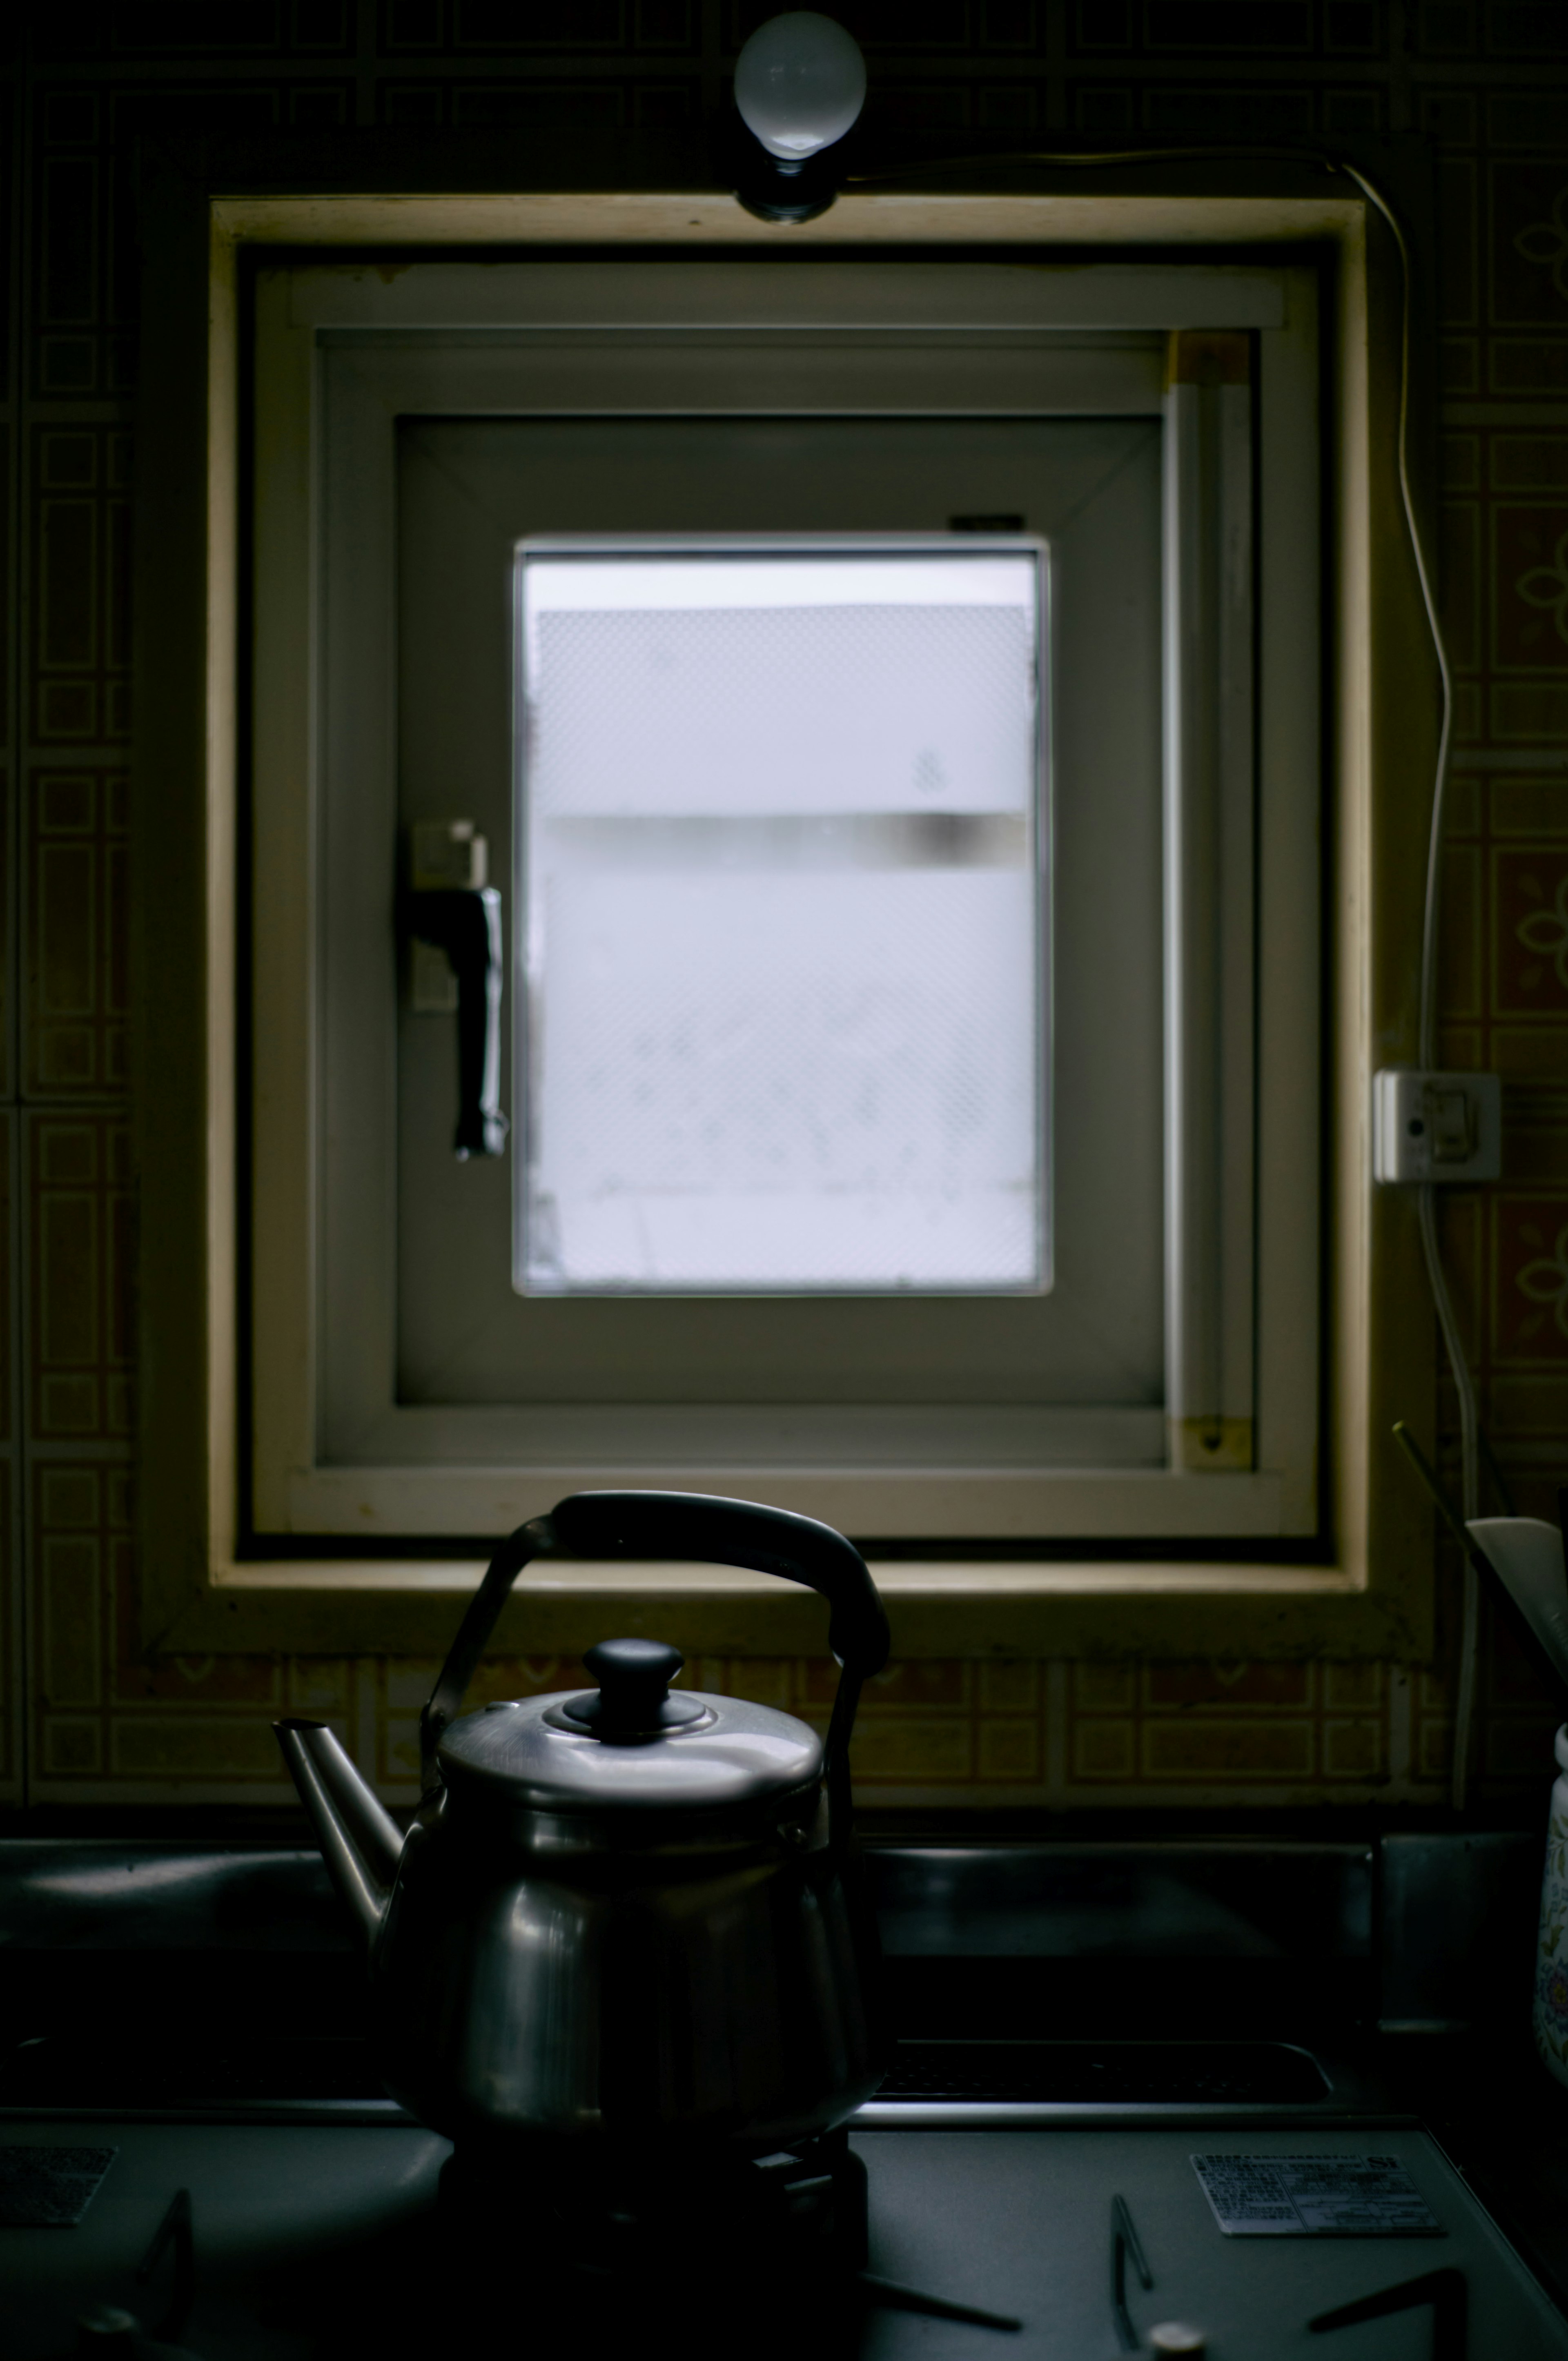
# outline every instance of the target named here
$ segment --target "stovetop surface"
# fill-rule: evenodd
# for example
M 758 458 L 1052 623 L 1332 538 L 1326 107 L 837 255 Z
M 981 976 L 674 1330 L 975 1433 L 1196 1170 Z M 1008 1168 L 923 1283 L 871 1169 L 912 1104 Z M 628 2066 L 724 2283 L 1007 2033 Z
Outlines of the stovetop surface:
M 582 2275 L 538 2195 L 508 2187 L 461 2215 L 437 2194 L 447 2148 L 383 2097 L 364 2034 L 363 1971 L 315 1854 L 294 1847 L 37 1839 L 0 1849 L 0 2361 L 38 2361 L 72 2350 L 77 2316 L 107 2301 L 163 2327 L 189 2206 L 193 2303 L 177 2341 L 205 2361 L 300 2361 L 553 2343 L 594 2353 L 646 2342 L 665 2317 L 685 2342 L 724 2334 L 754 2361 L 1004 2354 L 1110 2357 L 1175 2316 L 1207 2328 L 1212 2361 L 1301 2353 L 1398 2361 L 1444 2350 L 1479 2361 L 1568 2353 L 1568 2330 L 1507 2242 L 1513 2235 L 1568 2314 L 1568 2105 L 1530 2056 L 1516 1983 L 1532 1956 L 1537 1852 L 1497 1841 L 1400 1837 L 1365 1842 L 939 1844 L 873 1852 L 895 2059 L 883 2092 L 855 2120 L 854 2148 L 869 2168 L 870 2270 L 939 2301 L 1016 2315 L 1016 2333 L 869 2301 L 861 2289 L 765 2247 L 739 2268 L 697 2208 L 640 2284 Z M 1287 2155 L 1402 2159 L 1441 2235 L 1225 2237 L 1190 2158 Z M 104 2177 L 75 2227 L 6 2226 L 5 2201 L 42 2160 L 76 2156 L 65 2185 Z M 1322 2308 L 1412 2282 L 1444 2294 L 1443 2346 L 1431 2305 L 1310 2334 Z M 1111 2312 L 1113 2202 L 1122 2200 L 1153 2285 L 1124 2251 L 1124 2323 Z M 1449 1960 L 1461 1923 L 1496 1979 L 1456 1993 L 1431 1966 Z M 147 2284 L 136 2270 L 162 2225 L 173 2225 Z M 1471 2316 L 1455 2342 L 1455 2285 Z
M 1524 2361 L 1568 2356 L 1568 2328 L 1429 2135 L 1410 2123 L 1313 2127 L 1111 2125 L 965 2129 L 958 2109 L 951 2128 L 861 2128 L 851 2140 L 870 2176 L 870 2269 L 883 2279 L 1020 2320 L 1015 2333 L 904 2311 L 780 2268 L 729 2288 L 699 2237 L 629 2300 L 648 2331 L 745 2337 L 749 2352 L 841 2355 L 855 2361 L 987 2361 L 992 2353 L 1084 2361 L 1126 2349 L 1111 2307 L 1113 2202 L 1122 2200 L 1152 2285 L 1124 2259 L 1127 2324 L 1142 2347 L 1156 2322 L 1186 2319 L 1207 2332 L 1209 2361 L 1275 2361 L 1312 2352 L 1322 2361 L 1425 2361 L 1434 2349 L 1431 2305 L 1317 2334 L 1307 2324 L 1326 2311 L 1435 2273 L 1462 2275 L 1470 2321 L 1462 2353 Z M 481 2240 L 444 2240 L 436 2193 L 448 2144 L 417 2126 L 130 2122 L 111 2115 L 0 2123 L 0 2147 L 35 2151 L 115 2151 L 75 2226 L 0 2228 L 0 2345 L 9 2361 L 42 2361 L 71 2350 L 76 2317 L 93 2304 L 125 2305 L 157 2332 L 174 2263 L 165 2253 L 143 2287 L 135 2270 L 179 2191 L 190 2191 L 194 2297 L 180 2342 L 204 2361 L 326 2361 L 327 2355 L 373 2351 L 387 2361 L 429 2353 L 433 2339 L 504 2330 L 596 2347 L 613 2291 L 564 2268 L 548 2223 L 527 2205 L 490 2207 Z M 1379 2158 L 1403 2169 L 1437 2224 L 1436 2235 L 1225 2236 L 1190 2162 L 1193 2155 Z

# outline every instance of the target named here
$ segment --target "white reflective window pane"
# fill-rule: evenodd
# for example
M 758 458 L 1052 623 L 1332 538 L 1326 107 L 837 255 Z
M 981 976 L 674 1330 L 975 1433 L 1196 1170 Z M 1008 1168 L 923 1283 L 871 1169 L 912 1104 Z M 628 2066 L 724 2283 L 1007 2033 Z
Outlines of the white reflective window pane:
M 517 1106 L 526 1112 L 517 1210 L 516 1285 L 527 1292 L 1036 1291 L 1047 1283 L 1038 676 L 1043 555 L 1038 549 L 585 552 L 522 545 L 518 555 L 521 991 Z

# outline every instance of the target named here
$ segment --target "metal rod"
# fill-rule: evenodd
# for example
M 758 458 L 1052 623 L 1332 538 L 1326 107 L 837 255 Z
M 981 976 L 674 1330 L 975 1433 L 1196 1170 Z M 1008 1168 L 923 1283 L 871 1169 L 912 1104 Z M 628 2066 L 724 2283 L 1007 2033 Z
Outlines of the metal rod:
M 1112 2198 L 1112 2301 L 1113 2323 L 1122 2351 L 1128 2353 L 1138 2351 L 1140 2341 L 1126 2305 L 1126 2258 L 1130 2255 L 1144 2290 L 1153 2290 L 1154 2280 L 1143 2251 L 1136 2229 L 1124 2199 L 1118 2194 Z
M 1568 1703 L 1568 1685 L 1504 1579 L 1448 1500 L 1436 1475 L 1407 1425 L 1400 1421 L 1393 1427 L 1393 1433 L 1421 1478 L 1438 1511 L 1540 1679 L 1559 1705 Z
M 1008 2332 L 1019 2332 L 1023 2324 L 1019 2319 L 960 2303 L 894 2282 L 865 2270 L 859 2274 L 859 2282 L 872 2302 L 883 2308 Z
M 171 2240 L 176 2250 L 169 2306 L 157 2334 L 163 2345 L 173 2345 L 188 2320 L 193 2295 L 194 2268 L 192 2208 L 189 2189 L 177 2189 L 136 2272 L 137 2285 L 148 2285 Z
M 1378 2291 L 1311 2318 L 1307 2324 L 1309 2333 L 1322 2334 L 1431 2303 L 1433 2314 L 1432 2361 L 1465 2361 L 1467 2340 L 1467 2284 L 1463 2271 L 1451 2265 Z

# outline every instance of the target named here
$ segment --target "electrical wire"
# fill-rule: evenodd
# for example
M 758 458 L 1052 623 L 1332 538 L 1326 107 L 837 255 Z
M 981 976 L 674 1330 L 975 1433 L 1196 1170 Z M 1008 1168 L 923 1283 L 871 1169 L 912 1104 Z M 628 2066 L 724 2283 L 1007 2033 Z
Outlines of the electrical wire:
M 1444 1344 L 1458 1394 L 1461 1429 L 1462 1513 L 1467 1526 L 1479 1513 L 1479 1429 L 1474 1380 L 1463 1345 L 1442 1258 L 1436 1222 L 1435 1189 L 1429 1183 L 1418 1187 L 1418 1210 L 1423 1255 Z M 1455 1681 L 1453 1744 L 1451 1761 L 1451 1799 L 1455 1808 L 1463 1808 L 1468 1792 L 1478 1668 L 1480 1599 L 1479 1581 L 1467 1558 L 1463 1566 L 1460 1649 Z
M 1403 514 L 1441 682 L 1441 719 L 1427 850 L 1418 1003 L 1418 1059 L 1422 1071 L 1437 1070 L 1437 976 L 1442 851 L 1449 779 L 1453 703 L 1452 673 L 1409 473 L 1409 416 L 1411 376 L 1413 273 L 1409 249 L 1398 214 L 1380 188 L 1354 164 L 1319 150 L 1254 147 L 1176 147 L 1094 152 L 1026 150 L 1006 155 L 948 159 L 892 173 L 855 175 L 848 184 L 868 189 L 878 181 L 923 177 L 933 170 L 1025 162 L 1067 168 L 1180 161 L 1286 159 L 1315 164 L 1352 180 L 1384 220 L 1396 244 L 1401 272 L 1400 368 L 1397 438 L 1398 478 Z M 1467 1524 L 1479 1515 L 1481 1434 L 1475 1382 L 1459 1329 L 1442 1256 L 1433 1185 L 1427 1182 L 1417 1189 L 1419 1224 L 1427 1278 L 1459 1401 L 1463 1515 Z M 1464 1565 L 1460 1645 L 1455 1686 L 1450 1800 L 1462 1809 L 1469 1789 L 1478 1667 L 1480 1598 L 1478 1579 L 1467 1560 Z
M 1408 427 L 1411 361 L 1412 265 L 1402 225 L 1382 192 L 1352 164 L 1339 167 L 1359 186 L 1385 220 L 1395 240 L 1400 261 L 1402 291 L 1399 400 L 1397 441 L 1398 482 L 1405 520 L 1441 681 L 1441 722 L 1428 842 L 1419 991 L 1418 1057 L 1423 1071 L 1438 1068 L 1437 968 L 1442 852 L 1449 779 L 1453 702 L 1452 675 L 1434 591 L 1409 483 Z M 1461 1445 L 1462 1513 L 1467 1525 L 1480 1514 L 1480 1429 L 1475 1382 L 1462 1338 L 1442 1261 L 1433 1184 L 1418 1187 L 1419 1224 L 1427 1275 L 1458 1400 Z M 1463 1809 L 1469 1789 L 1478 1672 L 1480 1610 L 1479 1579 L 1467 1558 L 1462 1568 L 1461 1636 L 1455 1684 L 1453 1742 L 1451 1762 L 1451 1802 Z
M 1397 441 L 1398 478 L 1405 521 L 1441 682 L 1441 719 L 1428 840 L 1418 1005 L 1418 1058 L 1423 1071 L 1438 1068 L 1437 973 L 1442 855 L 1449 779 L 1453 704 L 1452 675 L 1431 572 L 1411 491 L 1409 470 L 1409 416 L 1412 349 L 1413 268 L 1402 225 L 1384 193 L 1354 166 L 1343 161 L 1338 168 L 1356 183 L 1383 217 L 1395 241 L 1401 269 L 1400 372 Z M 1460 1422 L 1462 1513 L 1466 1525 L 1480 1515 L 1480 1429 L 1475 1387 L 1451 1296 L 1438 1231 L 1435 1187 L 1430 1181 L 1418 1186 L 1418 1217 L 1425 1268 L 1458 1400 Z M 1454 1809 L 1463 1809 L 1469 1792 L 1478 1680 L 1481 1588 L 1468 1557 L 1462 1565 L 1461 1631 L 1455 1682 L 1450 1794 Z

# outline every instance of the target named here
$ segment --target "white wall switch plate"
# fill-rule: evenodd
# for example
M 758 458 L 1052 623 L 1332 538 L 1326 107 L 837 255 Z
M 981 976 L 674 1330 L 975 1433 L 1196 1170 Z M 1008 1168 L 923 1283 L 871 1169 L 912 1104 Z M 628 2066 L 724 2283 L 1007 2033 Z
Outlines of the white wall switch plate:
M 1387 1183 L 1471 1183 L 1497 1179 L 1501 1162 L 1501 1080 L 1497 1074 L 1396 1069 L 1378 1071 L 1374 1082 L 1374 1170 L 1376 1180 Z

